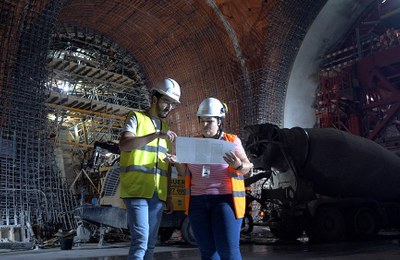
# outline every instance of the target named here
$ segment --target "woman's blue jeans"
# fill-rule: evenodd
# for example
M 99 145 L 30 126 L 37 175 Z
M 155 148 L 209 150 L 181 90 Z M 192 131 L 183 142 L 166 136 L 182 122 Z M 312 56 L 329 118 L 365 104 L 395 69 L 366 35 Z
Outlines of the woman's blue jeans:
M 208 259 L 216 260 L 221 259 L 238 260 L 242 259 L 240 251 L 240 233 L 242 222 L 242 218 L 236 220 L 234 209 L 232 195 L 204 195 L 200 196 L 191 196 L 189 206 L 189 216 L 190 224 L 200 250 L 201 254 L 203 260 Z
M 127 218 L 131 237 L 131 241 L 128 258 L 137 260 L 142 259 L 148 260 L 153 258 L 154 250 L 157 241 L 158 231 L 160 225 L 163 212 L 164 202 L 159 199 L 156 191 L 151 199 L 139 198 L 135 198 L 123 199 L 127 209 Z

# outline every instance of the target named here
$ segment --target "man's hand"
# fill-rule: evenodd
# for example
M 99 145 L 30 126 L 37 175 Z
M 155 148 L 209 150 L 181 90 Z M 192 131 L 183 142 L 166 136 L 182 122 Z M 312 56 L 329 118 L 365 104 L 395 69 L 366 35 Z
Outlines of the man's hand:
M 174 165 L 180 176 L 185 176 L 186 172 L 187 165 L 185 163 L 181 163 L 177 162 L 176 155 L 167 153 L 165 153 L 166 157 L 163 159 L 172 165 Z
M 175 164 L 176 162 L 176 155 L 171 154 L 169 153 L 165 153 L 166 157 L 165 156 L 164 160 L 171 164 Z
M 174 132 L 169 130 L 166 132 L 160 132 L 158 133 L 160 138 L 167 139 L 168 139 L 172 142 L 174 142 L 177 136 L 178 135 Z

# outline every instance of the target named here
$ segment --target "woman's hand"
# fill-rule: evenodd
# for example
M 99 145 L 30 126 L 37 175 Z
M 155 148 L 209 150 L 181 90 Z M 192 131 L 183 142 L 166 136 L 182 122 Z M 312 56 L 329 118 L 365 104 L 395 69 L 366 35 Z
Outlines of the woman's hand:
M 235 169 L 240 168 L 242 166 L 243 168 L 243 164 L 240 158 L 236 156 L 234 152 L 233 151 L 229 151 L 231 152 L 225 153 L 225 156 L 223 156 L 224 160 L 232 167 Z

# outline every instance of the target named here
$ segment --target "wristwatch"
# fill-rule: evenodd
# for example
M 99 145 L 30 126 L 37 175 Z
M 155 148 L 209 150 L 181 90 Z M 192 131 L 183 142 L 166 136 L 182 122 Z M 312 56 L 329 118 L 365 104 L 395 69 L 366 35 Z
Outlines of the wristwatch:
M 243 161 L 239 166 L 235 168 L 235 170 L 239 170 L 243 169 Z

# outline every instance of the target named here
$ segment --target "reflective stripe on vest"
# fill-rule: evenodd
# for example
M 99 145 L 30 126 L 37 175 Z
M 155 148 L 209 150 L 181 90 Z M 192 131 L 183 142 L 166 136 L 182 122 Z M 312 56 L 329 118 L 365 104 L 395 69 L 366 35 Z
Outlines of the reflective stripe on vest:
M 131 165 L 127 167 L 120 167 L 120 172 L 125 172 L 123 173 L 130 172 L 138 172 L 148 174 L 158 174 L 162 176 L 167 176 L 167 171 L 156 168 L 149 168 L 142 166 L 135 165 Z
M 168 163 L 164 160 L 165 156 L 165 152 L 169 151 L 170 142 L 164 139 L 158 138 L 144 146 L 129 152 L 121 152 L 120 163 L 120 176 L 121 198 L 129 198 L 134 197 L 151 198 L 156 190 L 158 191 L 158 196 L 160 199 L 165 201 L 167 197 L 167 181 Z M 151 118 L 141 112 L 133 112 L 128 115 L 128 119 L 134 113 L 137 120 L 137 127 L 136 136 L 143 136 L 154 133 L 156 130 Z M 168 125 L 163 121 L 161 131 L 165 132 L 169 129 Z
M 164 147 L 158 147 L 158 148 L 153 146 L 145 145 L 144 146 L 137 149 L 138 150 L 146 151 L 151 152 L 156 152 L 158 151 L 162 153 L 166 153 L 167 151 L 168 150 Z
M 231 179 L 232 185 L 232 190 L 233 202 L 235 210 L 235 214 L 236 218 L 243 218 L 245 213 L 246 205 L 246 197 L 244 181 L 244 177 L 240 172 L 229 166 L 229 171 Z M 191 179 L 191 174 L 188 169 L 186 169 L 185 178 L 185 196 L 186 214 L 188 214 L 189 210 L 190 195 Z M 228 142 L 233 142 L 237 136 L 232 134 L 228 134 L 224 133 L 225 140 L 230 141 Z

